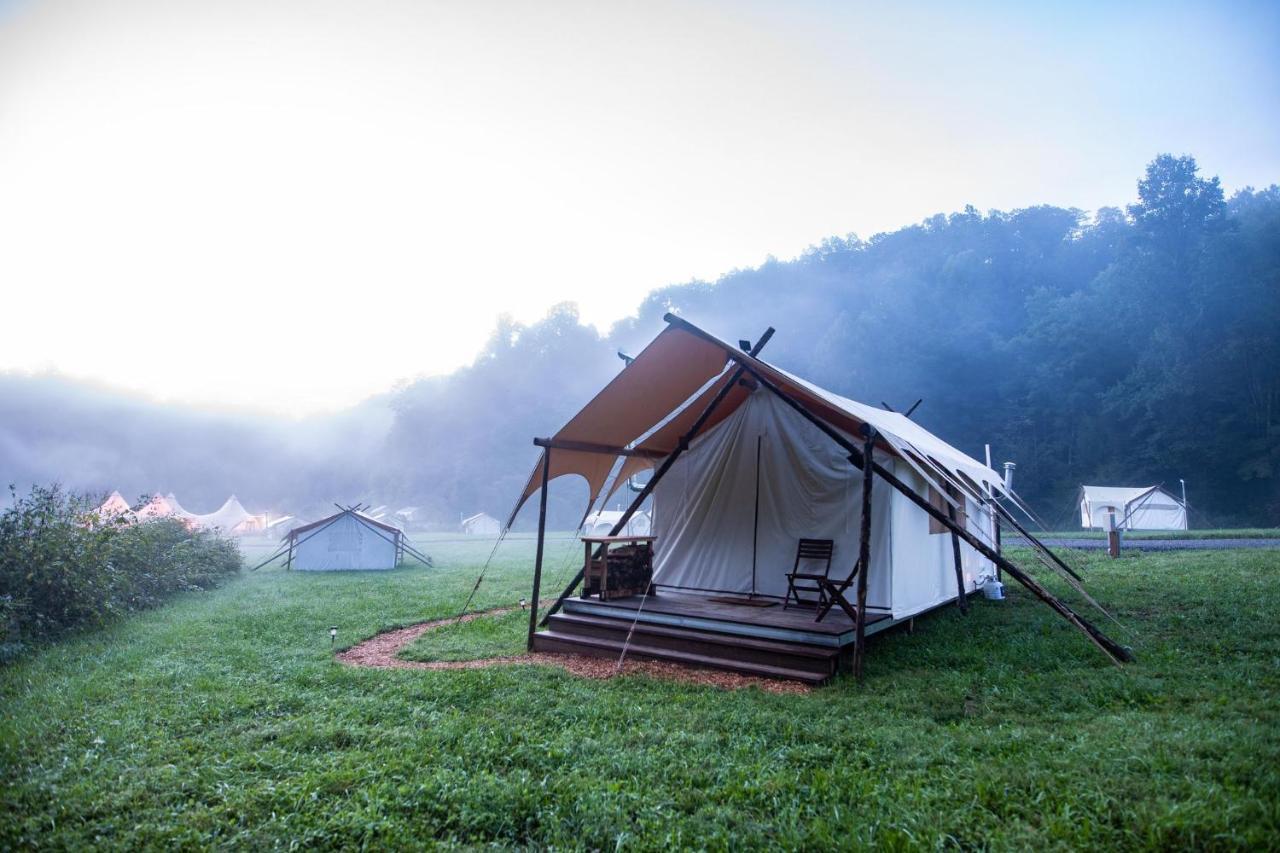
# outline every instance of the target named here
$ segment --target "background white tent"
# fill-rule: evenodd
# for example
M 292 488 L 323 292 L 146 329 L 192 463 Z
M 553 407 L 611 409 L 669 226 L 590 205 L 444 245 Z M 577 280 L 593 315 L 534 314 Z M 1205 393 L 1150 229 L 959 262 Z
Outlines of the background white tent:
M 606 536 L 622 518 L 624 514 L 622 510 L 599 510 L 589 514 L 580 529 L 581 536 Z M 651 533 L 651 520 L 648 513 L 638 510 L 627 522 L 619 535 L 638 536 L 645 536 Z
M 265 517 L 249 513 L 238 500 L 235 495 L 231 495 L 223 505 L 213 513 L 189 516 L 193 525 L 202 529 L 216 529 L 228 534 L 236 535 L 260 531 L 265 528 Z
M 113 491 L 106 499 L 94 512 L 102 519 L 116 518 L 131 513 L 131 508 L 129 502 L 117 491 Z
M 463 532 L 468 535 L 487 536 L 499 536 L 502 527 L 499 521 L 486 513 L 482 512 L 462 520 L 460 525 Z
M 288 535 L 290 550 L 290 568 L 304 571 L 375 570 L 393 569 L 399 564 L 402 548 L 402 533 L 396 528 L 383 524 L 356 511 L 345 510 L 330 517 L 293 530 Z
M 1113 487 L 1085 485 L 1081 487 L 1080 501 L 1081 527 L 1109 529 L 1110 517 L 1114 511 L 1117 528 L 1125 530 L 1184 530 L 1188 528 L 1186 508 L 1177 498 L 1158 486 L 1144 487 Z

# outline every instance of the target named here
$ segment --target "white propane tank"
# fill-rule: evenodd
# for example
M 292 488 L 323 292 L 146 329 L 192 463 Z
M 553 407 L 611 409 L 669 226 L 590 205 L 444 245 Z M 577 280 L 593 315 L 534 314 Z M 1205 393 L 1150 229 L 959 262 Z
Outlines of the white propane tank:
M 986 582 L 983 586 L 983 593 L 985 598 L 989 600 L 1004 600 L 1004 586 L 1000 581 L 992 579 Z

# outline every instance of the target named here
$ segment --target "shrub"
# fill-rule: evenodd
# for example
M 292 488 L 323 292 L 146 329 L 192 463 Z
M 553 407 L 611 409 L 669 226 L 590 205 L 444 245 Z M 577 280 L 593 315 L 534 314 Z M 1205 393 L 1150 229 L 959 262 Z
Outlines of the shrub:
M 91 511 L 95 503 L 82 495 L 71 494 L 56 486 L 32 488 L 29 494 L 20 497 L 11 485 L 12 505 L 0 514 L 0 661 L 14 657 L 26 642 L 53 638 L 73 629 L 102 625 L 122 615 L 155 606 L 178 592 L 211 588 L 224 578 L 240 570 L 241 558 L 235 543 L 214 534 L 188 530 L 181 522 L 166 518 L 133 525 L 121 519 L 100 519 Z

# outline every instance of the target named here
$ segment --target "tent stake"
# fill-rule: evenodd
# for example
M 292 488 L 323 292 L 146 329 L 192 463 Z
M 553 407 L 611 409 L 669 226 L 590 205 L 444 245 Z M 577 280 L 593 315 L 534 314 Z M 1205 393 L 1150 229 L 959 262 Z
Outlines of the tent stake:
M 861 682 L 863 676 L 866 600 L 870 560 L 870 548 L 873 474 L 872 465 L 875 436 L 875 430 L 869 425 L 863 425 L 866 437 L 862 457 L 862 470 L 863 474 L 859 558 L 860 571 L 857 583 L 856 634 L 853 665 L 855 678 Z
M 543 455 L 536 554 L 527 643 L 527 649 L 532 651 L 537 623 L 537 617 L 543 561 L 550 461 L 551 448 L 545 448 Z
M 608 536 L 617 536 L 665 474 L 689 445 L 689 441 L 697 434 L 717 408 L 742 377 L 747 368 L 745 364 L 740 363 L 731 378 L 710 402 L 688 432 L 680 438 L 676 448 L 667 456 L 612 529 Z M 585 564 L 576 574 L 550 608 L 540 624 L 545 626 L 585 576 Z M 769 326 L 748 355 L 754 357 L 761 351 L 775 332 L 773 327 Z M 603 547 L 595 553 L 598 558 Z

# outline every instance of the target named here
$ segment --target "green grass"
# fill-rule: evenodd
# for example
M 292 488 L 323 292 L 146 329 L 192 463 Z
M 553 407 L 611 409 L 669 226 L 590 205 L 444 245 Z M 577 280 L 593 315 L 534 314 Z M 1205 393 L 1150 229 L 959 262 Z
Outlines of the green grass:
M 968 619 L 949 609 L 919 620 L 914 634 L 896 631 L 872 638 L 865 685 L 846 679 L 806 696 L 732 692 L 632 677 L 604 682 L 577 679 L 556 669 L 518 666 L 466 671 L 358 670 L 334 663 L 327 628 L 336 624 L 343 647 L 385 628 L 454 614 L 467 595 L 489 543 L 425 543 L 438 567 L 379 573 L 301 574 L 267 569 L 113 627 L 36 652 L 0 671 L 0 847 L 419 847 L 425 842 L 610 848 L 727 847 L 1274 848 L 1280 819 L 1280 550 L 1083 556 L 1091 588 L 1129 629 L 1105 628 L 1135 648 L 1140 662 L 1119 671 L 1056 616 L 1015 588 L 1006 602 L 975 601 Z M 512 603 L 527 592 L 532 542 L 505 544 L 476 597 L 480 608 Z M 524 627 L 515 617 L 461 627 L 424 654 L 500 653 Z M 576 544 L 552 542 L 547 585 L 573 568 Z
M 1265 539 L 1280 539 L 1280 528 L 1243 528 L 1239 529 L 1200 529 L 1169 531 L 1128 531 L 1123 534 L 1125 539 L 1145 540 Z M 1070 529 L 1063 531 L 1033 533 L 1040 539 L 1106 539 L 1107 533 L 1101 530 Z M 1008 531 L 1006 535 L 1012 538 L 1017 535 Z

